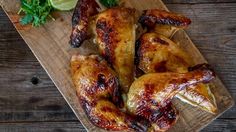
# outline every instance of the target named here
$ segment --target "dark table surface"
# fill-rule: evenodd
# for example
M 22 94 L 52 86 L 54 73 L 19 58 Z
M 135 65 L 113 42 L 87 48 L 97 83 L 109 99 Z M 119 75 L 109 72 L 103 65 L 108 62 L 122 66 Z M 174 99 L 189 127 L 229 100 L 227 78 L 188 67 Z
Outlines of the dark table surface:
M 56 131 L 60 132 L 69 131 L 85 131 L 85 130 L 46 73 L 28 47 L 15 29 L 6 15 L 0 7 L 0 131 L 17 131 L 15 132 L 24 131 L 34 132 L 41 131 Z M 236 98 L 236 0 L 166 0 L 164 2 L 170 10 L 184 14 L 192 19 L 192 24 L 187 32 L 200 51 L 214 68 L 216 72 L 230 92 L 234 99 Z M 201 131 L 236 131 L 236 106 L 234 106 L 204 129 Z

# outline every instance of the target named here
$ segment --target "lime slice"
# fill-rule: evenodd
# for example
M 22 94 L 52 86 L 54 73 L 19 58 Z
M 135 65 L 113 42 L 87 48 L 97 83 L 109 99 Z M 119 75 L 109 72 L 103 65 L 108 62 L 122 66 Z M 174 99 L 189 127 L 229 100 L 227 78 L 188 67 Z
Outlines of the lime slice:
M 64 11 L 70 10 L 74 8 L 75 7 L 78 0 L 49 0 L 53 8 L 54 7 L 56 9 Z

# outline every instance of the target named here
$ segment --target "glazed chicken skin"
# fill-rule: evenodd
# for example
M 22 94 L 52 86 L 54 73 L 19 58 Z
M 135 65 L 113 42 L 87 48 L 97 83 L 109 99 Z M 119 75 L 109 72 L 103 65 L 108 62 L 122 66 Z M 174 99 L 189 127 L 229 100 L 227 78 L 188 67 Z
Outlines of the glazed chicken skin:
M 143 27 L 147 27 L 149 31 L 155 32 L 159 34 L 161 34 L 167 37 L 167 38 L 171 38 L 174 34 L 176 32 L 180 29 L 183 29 L 187 27 L 191 24 L 191 20 L 188 18 L 180 14 L 175 13 L 157 9 L 149 9 L 151 10 L 147 10 L 143 11 L 143 13 L 140 18 L 139 21 Z
M 141 36 L 137 42 L 137 48 L 138 46 L 137 53 L 136 61 L 138 64 L 138 68 L 139 68 L 145 73 L 166 72 L 170 72 L 185 73 L 189 71 L 189 67 L 190 67 L 192 63 L 190 57 L 175 43 L 169 39 L 162 35 L 155 33 L 146 33 Z M 214 97 L 210 90 L 209 86 L 206 84 L 201 83 L 194 86 L 190 86 L 190 87 L 179 92 L 180 93 L 175 96 L 177 97 L 183 101 L 184 101 L 194 106 L 198 106 L 202 109 L 212 113 L 216 113 L 217 109 Z
M 162 112 L 161 113 L 160 107 L 166 106 L 175 95 L 179 92 L 187 87 L 200 83 L 206 83 L 213 79 L 214 77 L 214 73 L 205 65 L 200 65 L 202 66 L 197 66 L 197 69 L 193 71 L 185 73 L 175 73 L 171 72 L 159 73 L 151 73 L 143 75 L 133 82 L 128 93 L 127 106 L 129 112 L 135 115 L 140 116 L 148 120 L 153 123 L 152 125 L 155 131 L 166 131 L 172 125 L 167 123 L 163 125 L 164 124 L 159 124 L 158 119 Z
M 72 20 L 73 27 L 70 42 L 73 47 L 80 47 L 83 42 L 93 36 L 100 53 L 104 60 L 96 55 L 87 56 L 79 55 L 73 56 L 71 62 L 71 69 L 72 77 L 80 103 L 91 122 L 95 125 L 106 130 L 125 131 L 166 131 L 178 120 L 178 112 L 171 103 L 171 99 L 177 94 L 179 98 L 193 105 L 198 105 L 199 107 L 214 113 L 216 109 L 210 99 L 213 96 L 205 83 L 214 78 L 213 72 L 206 66 L 202 65 L 189 69 L 192 63 L 188 55 L 175 43 L 169 40 L 178 29 L 186 28 L 192 21 L 188 18 L 181 15 L 157 9 L 145 10 L 139 20 L 143 27 L 147 27 L 148 32 L 156 32 L 143 34 L 138 40 L 135 48 L 135 10 L 130 8 L 118 7 L 107 9 L 98 13 L 98 5 L 95 0 L 80 0 L 77 5 Z M 134 81 L 134 63 L 146 74 Z M 124 105 L 120 94 L 127 94 L 127 100 L 125 104 L 127 112 L 119 109 Z M 136 53 L 136 62 L 133 61 Z
M 77 4 L 72 17 L 72 32 L 70 38 L 71 39 L 70 42 L 71 46 L 76 48 L 80 47 L 83 42 L 87 39 L 90 38 L 89 30 L 90 26 L 89 27 L 90 20 L 89 20 L 92 16 L 97 14 L 98 12 L 99 7 L 95 0 L 79 0 L 77 3 Z
M 178 27 L 184 27 L 188 26 L 191 22 L 192 21 L 188 18 L 182 15 L 174 13 L 170 12 L 172 13 L 163 10 L 155 9 L 149 9 L 151 10 L 147 10 L 143 11 L 143 15 L 140 17 L 139 21 L 143 26 L 147 26 L 147 27 L 151 28 L 155 26 L 155 24 L 161 24 L 170 25 Z
M 146 131 L 149 125 L 144 121 L 139 121 L 135 118 L 128 115 L 119 110 L 117 106 L 122 106 L 122 100 L 119 91 L 118 83 L 118 79 L 114 71 L 109 67 L 107 63 L 96 55 L 87 56 L 79 55 L 74 55 L 71 60 L 71 70 L 73 82 L 75 86 L 78 98 L 82 106 L 90 120 L 93 124 L 104 129 L 111 130 L 118 130 L 120 131 L 125 130 Z
M 134 15 L 135 11 L 133 9 L 127 8 L 123 8 L 117 7 L 119 8 L 114 8 L 108 9 L 98 14 L 95 21 L 96 25 L 94 28 L 95 35 L 95 39 L 98 46 L 101 54 L 108 62 L 113 67 L 115 71 L 118 75 L 121 87 L 123 92 L 127 93 L 130 86 L 133 81 L 134 77 L 134 67 L 135 45 L 135 28 Z
M 164 72 L 168 71 L 175 72 L 183 73 L 187 71 L 188 71 L 189 64 L 191 64 L 192 63 L 190 58 L 179 46 L 169 39 L 162 35 L 155 33 L 145 33 L 138 39 L 136 43 L 137 47 L 137 51 L 136 63 L 138 63 L 138 67 L 143 71 L 146 73 L 160 72 Z
M 87 2 L 87 4 L 81 4 L 84 2 L 78 2 L 72 19 L 73 23 L 73 29 L 71 37 L 71 45 L 74 47 L 80 47 L 83 41 L 90 38 L 91 36 L 95 35 L 95 43 L 98 45 L 100 53 L 108 62 L 112 67 L 118 75 L 120 84 L 123 92 L 126 93 L 134 78 L 134 65 L 135 43 L 135 25 L 134 16 L 135 10 L 128 8 L 120 8 L 122 7 L 108 9 L 102 12 L 98 13 L 96 9 L 97 7 L 95 0 L 82 0 Z M 89 29 L 93 29 L 93 33 L 89 33 Z M 92 15 L 96 15 L 97 16 L 93 16 L 93 19 L 91 19 Z

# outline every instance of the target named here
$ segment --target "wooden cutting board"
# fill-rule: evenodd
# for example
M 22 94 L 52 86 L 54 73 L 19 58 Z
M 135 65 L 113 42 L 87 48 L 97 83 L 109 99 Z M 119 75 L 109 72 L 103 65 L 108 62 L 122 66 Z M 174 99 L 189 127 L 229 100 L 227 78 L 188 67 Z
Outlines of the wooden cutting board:
M 72 49 L 68 43 L 71 30 L 71 20 L 72 12 L 60 12 L 53 15 L 57 17 L 56 21 L 50 21 L 46 24 L 38 28 L 33 28 L 30 26 L 21 26 L 19 23 L 19 17 L 17 13 L 20 7 L 20 3 L 19 0 L 14 0 L 10 2 L 5 0 L 0 0 L 1 5 L 7 14 L 17 30 L 30 48 L 36 57 L 48 74 L 59 90 L 78 118 L 88 131 L 105 131 L 91 124 L 80 105 L 76 96 L 73 84 L 72 84 L 69 67 L 71 55 L 79 52 L 82 53 L 86 53 L 90 52 L 90 46 L 83 45 L 80 49 Z M 228 109 L 233 106 L 234 102 L 227 90 L 219 79 L 220 78 L 216 78 L 213 82 L 211 87 L 212 91 L 215 96 L 219 111 L 214 115 L 201 110 L 199 108 L 193 107 L 180 101 L 176 99 L 174 101 L 175 105 L 179 111 L 180 117 L 176 124 L 168 131 L 180 132 L 187 131 L 196 131 L 201 129 Z M 198 50 L 194 45 L 184 30 L 179 30 L 174 36 L 172 40 L 180 44 L 181 47 L 186 50 L 193 59 L 194 63 L 197 64 L 206 62 L 206 61 Z M 137 9 L 141 11 L 141 10 L 145 9 L 156 8 L 168 10 L 161 0 L 126 0 L 126 6 L 132 7 Z

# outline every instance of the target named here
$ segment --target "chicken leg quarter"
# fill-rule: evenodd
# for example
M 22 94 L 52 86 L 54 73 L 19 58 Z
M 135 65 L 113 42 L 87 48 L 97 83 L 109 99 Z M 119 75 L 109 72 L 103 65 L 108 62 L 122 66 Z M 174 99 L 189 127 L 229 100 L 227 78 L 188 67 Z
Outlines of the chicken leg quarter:
M 145 122 L 145 120 L 139 121 L 133 117 L 119 110 L 118 106 L 122 106 L 122 100 L 119 91 L 118 83 L 118 79 L 115 73 L 107 64 L 104 60 L 95 55 L 87 56 L 80 55 L 76 55 L 72 57 L 71 64 L 71 69 L 72 77 L 80 103 L 88 117 L 91 122 L 95 125 L 102 128 L 109 130 L 120 130 L 118 131 L 127 130 L 146 131 L 148 127 L 148 123 Z
M 210 70 L 204 65 L 203 65 L 196 70 L 186 73 L 173 73 L 169 72 L 163 73 L 151 73 L 143 75 L 133 82 L 128 93 L 127 105 L 128 109 L 129 112 L 137 116 L 140 116 L 148 120 L 153 123 L 153 127 L 158 131 L 163 130 L 167 130 L 171 125 L 172 124 L 159 125 L 158 118 L 159 120 L 159 115 L 163 112 L 160 112 L 160 107 L 166 106 L 171 99 L 179 92 L 187 87 L 200 83 L 204 83 L 208 82 L 214 78 L 214 73 Z

